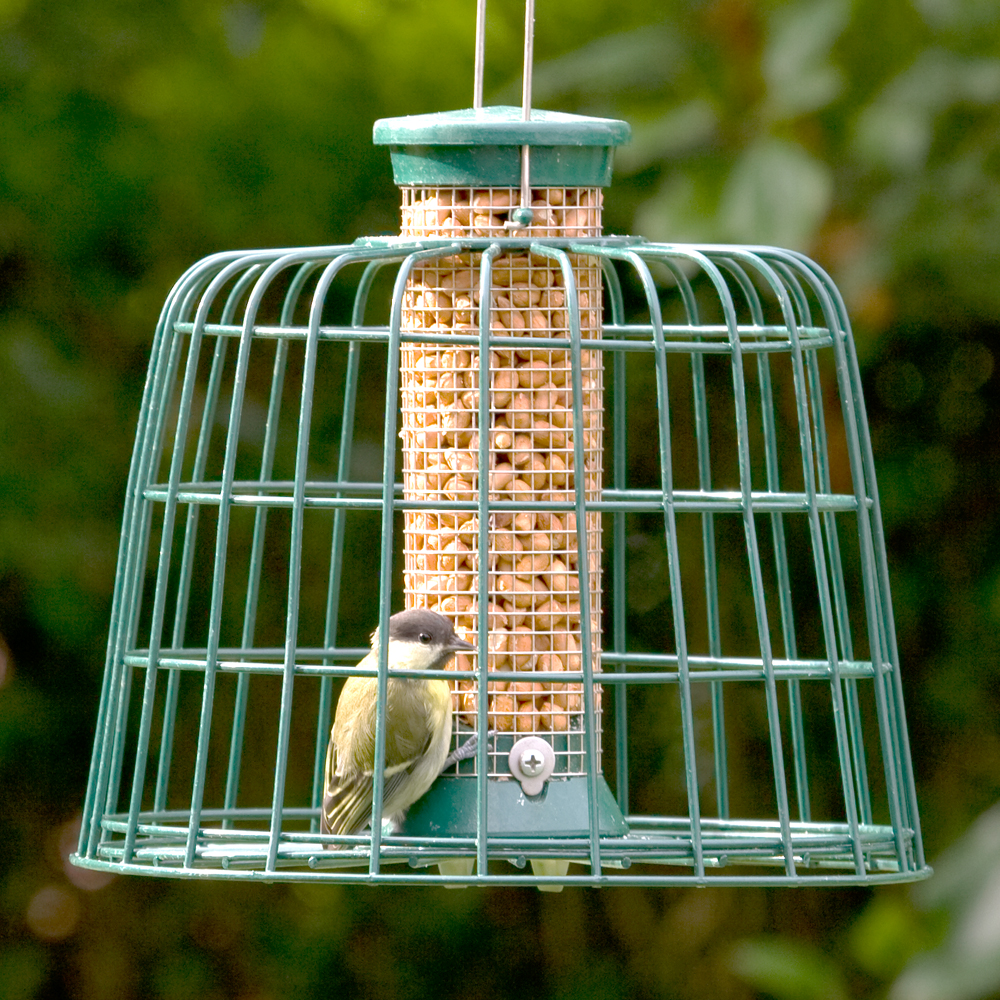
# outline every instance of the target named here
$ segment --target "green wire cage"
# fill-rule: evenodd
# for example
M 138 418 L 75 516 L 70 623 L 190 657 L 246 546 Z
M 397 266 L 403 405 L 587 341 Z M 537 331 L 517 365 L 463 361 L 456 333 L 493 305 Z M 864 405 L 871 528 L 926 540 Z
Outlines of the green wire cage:
M 601 234 L 601 207 L 614 147 L 629 137 L 625 123 L 512 108 L 481 109 L 377 122 L 375 141 L 389 146 L 402 198 L 402 235 L 328 247 L 220 253 L 193 266 L 171 291 L 156 331 L 130 472 L 103 689 L 76 865 L 122 873 L 255 879 L 475 885 L 860 885 L 926 877 L 906 730 L 878 497 L 856 357 L 842 299 L 824 271 L 801 254 L 769 247 L 666 245 Z M 337 691 L 367 650 L 368 634 L 399 606 L 433 608 L 477 648 L 434 674 L 453 682 L 453 747 L 478 732 L 477 754 L 442 775 L 397 830 L 379 823 L 353 837 L 320 834 L 323 767 Z M 376 773 L 382 774 L 387 663 L 380 657 Z

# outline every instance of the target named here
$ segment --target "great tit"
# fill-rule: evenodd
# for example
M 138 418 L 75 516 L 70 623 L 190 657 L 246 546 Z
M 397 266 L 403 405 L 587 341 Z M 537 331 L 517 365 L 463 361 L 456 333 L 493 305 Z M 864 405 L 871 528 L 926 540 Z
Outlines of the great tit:
M 382 815 L 398 825 L 408 808 L 425 794 L 448 762 L 470 755 L 464 746 L 449 758 L 448 749 L 452 732 L 452 710 L 449 683 L 442 679 L 388 677 L 387 685 L 385 739 L 385 762 Z M 373 798 L 377 677 L 349 677 L 339 697 L 326 758 L 321 827 L 323 834 L 356 834 L 370 824 Z M 416 609 L 396 613 L 389 619 L 387 660 L 389 668 L 421 670 L 442 668 L 456 652 L 472 650 L 476 647 L 457 636 L 449 620 L 430 610 Z M 377 628 L 371 639 L 371 650 L 358 666 L 378 667 L 380 637 Z

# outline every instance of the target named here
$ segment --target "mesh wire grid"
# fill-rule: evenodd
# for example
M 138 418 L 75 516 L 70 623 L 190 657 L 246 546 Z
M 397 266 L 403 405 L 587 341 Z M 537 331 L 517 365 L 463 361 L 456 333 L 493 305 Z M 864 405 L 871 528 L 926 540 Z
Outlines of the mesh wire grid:
M 818 884 L 909 880 L 928 874 L 921 845 L 888 588 L 888 573 L 858 371 L 842 301 L 823 271 L 801 255 L 769 248 L 660 245 L 563 231 L 540 237 L 497 228 L 491 211 L 483 233 L 364 240 L 350 246 L 215 255 L 195 266 L 174 287 L 157 327 L 128 488 L 107 662 L 77 864 L 126 872 L 269 879 L 538 884 Z M 473 834 L 404 837 L 380 829 L 339 841 L 337 850 L 317 832 L 323 761 L 336 692 L 394 606 L 441 597 L 426 580 L 453 565 L 473 605 L 509 616 L 499 648 L 470 627 L 489 669 L 457 680 L 456 717 L 486 733 L 501 728 L 500 685 L 521 682 L 519 666 L 532 665 L 523 704 L 533 730 L 555 739 L 564 714 L 579 751 L 565 768 L 577 768 L 586 785 L 590 825 L 585 835 L 544 837 L 490 833 L 490 788 L 501 782 L 483 738 L 471 780 L 477 789 Z M 588 553 L 565 588 L 548 583 L 542 602 L 580 603 L 579 619 L 555 629 L 531 597 L 532 643 L 526 652 L 512 639 L 518 627 L 503 603 L 502 572 L 529 558 L 532 578 L 556 575 L 553 554 Z M 508 372 L 527 366 L 531 432 L 526 448 L 475 433 L 496 430 Z M 420 371 L 436 373 L 434 409 L 471 392 L 467 441 L 428 441 Z M 602 741 L 605 769 L 629 832 L 604 834 L 597 823 Z M 528 512 L 549 534 L 506 557 L 501 539 L 518 535 L 500 522 Z M 416 499 L 431 456 L 461 463 L 428 497 Z M 566 876 L 520 872 L 526 858 L 569 858 L 579 863 Z M 521 469 L 531 497 L 507 499 L 494 476 Z M 561 276 L 538 295 L 513 279 L 525 257 L 529 272 Z M 427 869 L 443 859 L 475 858 L 475 875 Z M 573 427 L 572 448 L 552 446 L 556 410 Z M 573 635 L 578 658 L 553 664 L 557 635 Z M 492 488 L 451 490 L 445 484 L 460 472 Z M 425 222 L 432 192 L 407 194 Z M 474 531 L 438 534 L 451 513 Z M 565 302 L 541 309 L 541 293 L 559 287 Z M 468 280 L 468 323 L 455 291 Z M 539 308 L 548 325 L 511 317 Z M 580 695 L 577 731 L 568 696 Z
M 491 671 L 516 672 L 516 678 L 488 684 L 488 726 L 493 733 L 566 734 L 554 744 L 558 775 L 584 775 L 584 695 L 581 683 L 539 682 L 536 672 L 580 671 L 581 606 L 576 515 L 572 510 L 576 468 L 582 468 L 584 499 L 591 504 L 601 497 L 603 447 L 603 370 L 597 350 L 580 349 L 581 424 L 573 424 L 570 350 L 532 347 L 533 340 L 569 339 L 566 280 L 558 261 L 521 248 L 495 255 L 491 263 L 489 327 L 494 334 L 518 337 L 518 347 L 493 347 L 489 353 L 488 476 L 490 500 L 520 504 L 488 514 L 486 557 L 488 612 L 487 664 Z M 404 342 L 400 366 L 404 498 L 474 500 L 479 490 L 479 364 L 476 350 Z M 405 605 L 427 607 L 449 617 L 460 634 L 475 643 L 478 632 L 478 512 L 425 509 L 405 513 Z M 402 331 L 475 335 L 479 322 L 481 254 L 466 253 L 417 264 L 408 282 L 402 315 Z M 503 237 L 510 233 L 510 210 L 519 204 L 519 190 L 403 186 L 403 237 Z M 601 189 L 559 188 L 533 190 L 531 234 L 543 237 L 600 237 Z M 583 342 L 600 335 L 601 282 L 598 259 L 570 254 Z M 590 608 L 590 646 L 595 670 L 600 670 L 600 514 L 585 514 Z M 474 728 L 477 710 L 476 682 L 471 678 L 454 683 L 458 722 Z M 490 743 L 490 775 L 509 775 L 506 744 Z M 459 654 L 455 669 L 475 674 L 478 656 Z M 592 717 L 600 754 L 600 688 Z M 575 427 L 581 428 L 583 463 L 574 461 Z M 538 503 L 562 503 L 566 511 L 540 510 Z

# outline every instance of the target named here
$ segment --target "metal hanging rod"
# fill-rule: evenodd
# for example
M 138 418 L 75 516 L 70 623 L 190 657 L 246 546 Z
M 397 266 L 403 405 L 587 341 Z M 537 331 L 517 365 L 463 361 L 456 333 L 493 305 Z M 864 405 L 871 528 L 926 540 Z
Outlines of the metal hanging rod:
M 482 109 L 483 95 L 483 75 L 485 56 L 485 24 L 486 0 L 477 0 L 477 12 L 475 50 L 474 89 L 473 107 L 477 110 Z
M 531 119 L 532 70 L 533 60 L 534 10 L 534 0 L 526 0 L 525 11 L 524 56 L 522 90 L 522 115 L 524 122 Z M 530 184 L 530 147 L 526 144 L 521 147 L 521 181 L 519 209 L 514 213 L 515 223 L 530 224 L 532 218 Z
M 524 54 L 522 92 L 522 108 L 523 120 L 527 121 L 531 119 L 532 75 L 533 59 L 534 11 L 534 0 L 526 0 L 525 11 Z
M 529 122 L 531 117 L 534 20 L 534 0 L 526 0 L 525 7 L 524 52 L 522 87 L 522 119 Z M 511 229 L 521 229 L 530 224 L 532 220 L 530 182 L 530 146 L 526 144 L 521 147 L 521 176 L 519 206 L 505 225 Z M 483 84 L 485 53 L 485 26 L 486 0 L 477 0 L 477 10 L 473 107 L 478 111 L 483 107 Z
M 525 11 L 524 55 L 522 89 L 522 108 L 523 120 L 527 121 L 531 119 L 532 72 L 533 62 L 534 10 L 534 0 L 526 0 Z M 486 0 L 477 0 L 477 9 L 475 51 L 473 107 L 478 110 L 483 107 L 483 86 L 485 55 L 485 36 Z

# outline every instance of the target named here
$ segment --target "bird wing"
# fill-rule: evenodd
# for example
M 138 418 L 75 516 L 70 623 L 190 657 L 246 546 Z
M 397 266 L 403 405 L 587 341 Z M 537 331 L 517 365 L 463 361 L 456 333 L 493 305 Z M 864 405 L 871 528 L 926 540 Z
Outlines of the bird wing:
M 352 780 L 337 775 L 337 756 L 335 739 L 331 738 L 327 750 L 325 769 L 324 793 L 321 814 L 321 832 L 325 834 L 336 833 L 357 833 L 371 818 L 371 779 L 358 775 Z M 367 785 L 367 805 L 364 793 Z
M 336 834 L 356 834 L 370 824 L 373 795 L 373 772 L 369 771 L 348 781 L 338 780 L 327 783 L 324 792 L 321 827 L 323 833 Z M 396 790 L 410 776 L 419 759 L 413 759 L 404 769 L 386 775 L 383 787 L 383 803 L 391 802 Z
M 323 833 L 354 834 L 363 829 L 371 820 L 374 775 L 376 682 L 375 678 L 349 678 L 340 696 L 326 759 L 321 827 Z M 434 736 L 433 716 L 426 698 L 421 697 L 421 681 L 390 679 L 387 694 L 387 716 L 393 719 L 392 731 L 386 734 L 386 753 L 382 803 L 388 803 L 429 749 Z

